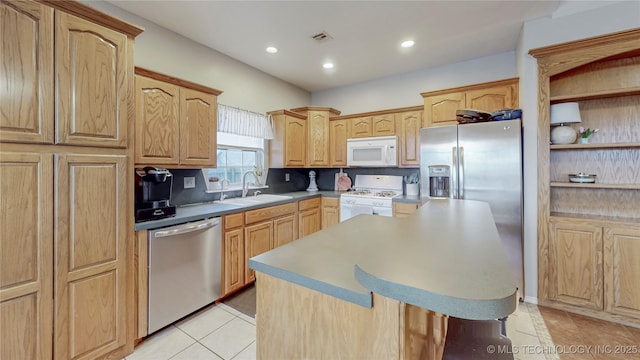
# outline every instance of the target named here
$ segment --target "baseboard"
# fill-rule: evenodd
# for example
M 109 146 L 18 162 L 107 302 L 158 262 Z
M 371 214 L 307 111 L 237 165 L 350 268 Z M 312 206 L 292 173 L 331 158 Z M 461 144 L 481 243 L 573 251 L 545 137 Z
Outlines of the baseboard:
M 525 302 L 538 305 L 538 301 L 537 297 L 527 296 L 525 296 L 524 301 Z

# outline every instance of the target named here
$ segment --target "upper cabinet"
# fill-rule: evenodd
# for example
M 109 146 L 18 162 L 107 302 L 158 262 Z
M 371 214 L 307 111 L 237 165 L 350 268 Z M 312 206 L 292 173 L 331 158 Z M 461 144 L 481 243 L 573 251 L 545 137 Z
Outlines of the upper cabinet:
M 136 67 L 136 122 L 135 163 L 141 165 L 164 165 L 168 167 L 216 167 L 217 97 L 221 91 Z
M 330 122 L 329 136 L 330 144 L 330 167 L 347 167 L 347 152 L 346 141 L 349 136 L 350 128 L 350 123 L 347 119 L 337 120 L 332 119 Z
M 569 257 L 598 252 L 604 254 L 604 270 L 601 257 L 597 258 L 598 272 L 590 284 L 597 292 L 597 301 L 574 301 L 569 309 L 593 308 L 597 316 L 616 321 L 633 321 L 640 325 L 640 300 L 637 283 L 638 268 L 628 265 L 631 258 L 637 259 L 640 253 L 637 231 L 640 217 L 640 146 L 640 29 L 636 29 L 532 50 L 531 54 L 538 60 L 539 91 L 538 96 L 538 244 L 539 272 L 538 299 L 545 305 L 554 306 L 557 301 L 569 302 L 556 296 L 563 290 L 558 281 L 582 278 L 586 268 L 579 263 L 561 268 L 564 273 L 558 274 L 558 265 L 567 262 Z M 550 145 L 550 105 L 565 102 L 577 102 L 582 122 L 573 126 L 600 130 L 585 144 Z M 585 240 L 582 245 L 570 237 L 557 235 L 557 224 L 561 220 L 565 228 L 576 227 L 583 223 L 604 228 L 604 243 L 601 229 L 595 238 L 599 243 Z M 581 172 L 596 175 L 595 183 L 572 183 L 568 175 Z M 582 263 L 595 262 L 585 255 Z M 592 286 L 595 281 L 605 286 Z M 604 307 L 601 299 L 606 293 Z
M 363 117 L 358 117 L 349 119 L 351 126 L 351 130 L 349 138 L 371 137 L 373 135 L 372 116 L 365 116 Z
M 315 168 L 320 167 L 330 167 L 330 151 L 329 128 L 329 116 L 338 116 L 341 112 L 333 108 L 317 107 L 305 107 L 293 109 L 291 111 L 303 114 L 307 116 L 307 153 L 306 166 Z
M 127 106 L 130 82 L 130 56 L 133 50 L 133 44 L 127 37 L 137 35 L 140 31 L 129 33 L 87 20 L 87 16 L 78 16 L 51 8 L 36 2 L 3 2 L 1 6 L 3 51 L 0 81 L 2 90 L 11 92 L 1 96 L 0 140 L 9 142 L 77 145 L 82 146 L 123 148 L 127 146 L 128 115 Z M 54 3 L 52 5 L 64 7 L 68 5 Z
M 399 167 L 419 167 L 420 163 L 420 130 L 422 123 L 422 110 L 415 109 L 417 110 L 401 112 L 396 114 L 395 115 L 396 134 L 398 135 L 398 160 Z
M 0 141 L 32 143 L 54 143 L 54 99 L 53 95 L 54 85 L 54 9 L 35 2 L 1 2 L 0 6 L 1 16 L 0 37 L 3 41 L 0 71 L 0 128 Z
M 392 113 L 388 114 L 384 114 L 372 117 L 373 132 L 373 136 L 390 136 L 396 134 L 395 127 L 395 115 Z
M 421 93 L 424 99 L 424 108 L 423 127 L 439 126 L 444 125 L 453 125 L 457 124 L 456 115 L 456 110 L 461 109 L 473 109 L 491 112 L 507 108 L 511 109 L 519 107 L 518 90 L 518 78 L 509 79 L 466 86 L 436 91 Z
M 304 115 L 286 110 L 280 110 L 268 113 L 272 116 L 274 127 L 274 139 L 269 141 L 269 166 L 275 168 L 300 168 L 306 166 L 307 136 L 307 117 Z

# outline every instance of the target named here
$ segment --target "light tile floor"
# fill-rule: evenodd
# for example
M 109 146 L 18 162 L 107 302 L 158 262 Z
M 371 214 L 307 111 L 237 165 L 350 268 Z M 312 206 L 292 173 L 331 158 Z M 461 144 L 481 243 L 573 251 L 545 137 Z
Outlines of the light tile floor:
M 237 360 L 256 359 L 256 328 L 254 319 L 224 304 L 218 304 L 206 308 L 177 323 L 154 334 L 137 346 L 133 354 L 127 356 L 125 360 L 209 360 L 230 359 Z M 514 356 L 516 360 L 553 360 L 558 358 L 534 353 L 525 353 L 524 349 L 533 349 L 548 342 L 550 338 L 543 323 L 541 329 L 539 324 L 534 327 L 534 321 L 539 315 L 535 306 L 521 303 L 515 313 L 509 316 L 507 323 L 507 333 L 513 344 L 514 349 L 521 350 Z

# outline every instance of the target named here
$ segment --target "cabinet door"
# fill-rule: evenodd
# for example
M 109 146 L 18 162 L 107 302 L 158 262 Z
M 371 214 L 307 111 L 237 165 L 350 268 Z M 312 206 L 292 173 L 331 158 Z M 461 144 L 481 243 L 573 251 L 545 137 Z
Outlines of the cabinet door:
M 550 285 L 550 299 L 570 304 L 602 310 L 603 305 L 602 227 L 568 221 L 550 222 L 550 247 L 549 251 L 550 267 L 549 281 Z
M 329 136 L 330 142 L 330 163 L 331 167 L 347 167 L 347 147 L 346 142 L 349 135 L 349 121 L 345 119 L 346 120 L 336 120 L 330 121 L 330 132 Z
M 255 280 L 255 271 L 248 268 L 248 259 L 254 256 L 261 254 L 274 248 L 273 235 L 273 220 L 266 221 L 245 227 L 245 284 Z
M 284 157 L 284 167 L 304 167 L 306 163 L 307 145 L 306 138 L 307 140 L 307 121 L 287 116 L 285 120 Z
M 0 124 L 0 141 L 39 143 L 53 143 L 54 127 L 54 98 L 53 94 L 54 86 L 53 61 L 54 45 L 53 32 L 53 9 L 36 2 L 7 2 L 3 1 L 0 5 L 0 37 L 2 41 L 2 56 L 0 67 Z
M 465 103 L 465 92 L 456 92 L 440 95 L 428 96 L 424 98 L 424 122 L 423 127 L 439 126 L 444 125 L 453 125 L 457 124 L 456 115 L 456 110 L 466 108 Z
M 245 277 L 244 272 L 245 268 L 244 259 L 244 232 L 242 228 L 236 228 L 236 229 L 225 231 L 223 242 L 223 250 L 222 252 L 224 257 L 223 264 L 223 285 L 222 294 L 225 295 L 232 291 L 241 287 L 245 284 Z
M 422 112 L 417 111 L 398 114 L 397 115 L 396 125 L 397 129 L 399 148 L 399 167 L 419 167 L 420 163 L 420 144 L 419 133 L 422 123 Z
M 298 238 L 297 223 L 295 214 L 291 214 L 274 220 L 274 247 L 278 247 L 290 242 Z
M 321 230 L 322 225 L 321 220 L 321 215 L 320 208 L 313 208 L 299 212 L 299 237 L 301 238 Z
M 135 163 L 140 164 L 179 164 L 179 113 L 180 103 L 179 88 L 174 85 L 141 76 L 136 76 L 136 95 L 136 106 Z
M 132 65 L 125 35 L 71 15 L 56 11 L 55 54 L 57 107 L 56 124 L 56 143 L 75 145 L 123 148 L 127 146 L 127 129 L 128 125 L 130 68 Z
M 334 198 L 322 197 L 321 203 L 322 205 L 321 221 L 322 225 L 322 229 L 324 229 L 335 224 L 339 223 L 339 198 Z
M 393 216 L 396 217 L 402 218 L 407 217 L 414 213 L 418 208 L 419 206 L 418 204 L 408 203 L 394 203 L 393 206 Z
M 373 128 L 372 117 L 363 117 L 351 119 L 351 138 L 368 137 L 373 136 Z
M 373 136 L 386 136 L 395 135 L 395 121 L 394 114 L 384 114 L 386 115 L 375 116 L 372 118 L 373 132 Z
M 308 140 L 307 167 L 329 167 L 329 147 L 330 143 L 329 136 L 329 117 L 327 112 L 319 111 L 308 111 L 308 129 L 309 133 Z
M 217 96 L 212 95 L 189 89 L 182 88 L 180 91 L 180 163 L 184 165 L 190 165 L 208 167 L 216 167 L 217 143 L 216 139 L 217 135 Z
M 128 193 L 127 156 L 56 155 L 55 203 L 56 225 L 54 231 L 55 236 L 54 261 L 54 305 L 55 359 L 70 359 L 79 357 L 98 358 L 125 345 L 127 317 L 127 270 L 126 237 L 133 224 L 128 221 L 128 204 L 133 195 Z
M 0 330 L 2 337 L 0 344 L 0 359 L 52 359 L 52 336 L 53 238 L 53 182 L 52 155 L 48 154 L 18 153 L 0 152 L 0 203 L 2 210 L 0 217 L 0 305 Z
M 605 228 L 604 247 L 604 276 L 605 310 L 612 313 L 640 319 L 640 228 L 634 227 L 613 227 Z
M 515 85 L 504 85 L 484 89 L 472 90 L 466 92 L 466 108 L 481 110 L 488 112 L 493 112 L 501 109 L 518 107 L 518 95 L 516 94 Z

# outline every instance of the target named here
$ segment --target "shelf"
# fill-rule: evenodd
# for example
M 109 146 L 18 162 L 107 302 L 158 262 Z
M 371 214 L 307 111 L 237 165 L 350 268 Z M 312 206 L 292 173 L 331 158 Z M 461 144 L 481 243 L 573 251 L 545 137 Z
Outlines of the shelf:
M 640 224 L 640 218 L 621 217 L 607 216 L 593 215 L 577 214 L 573 213 L 551 212 L 550 214 L 550 218 L 569 219 L 597 221 L 616 223 L 621 223 Z
M 588 149 L 625 148 L 640 148 L 640 142 L 627 142 L 623 143 L 600 143 L 578 144 L 549 145 L 551 150 L 565 150 L 569 149 L 571 150 Z
M 612 97 L 640 95 L 640 87 L 633 87 L 635 88 L 616 89 L 604 91 L 593 92 L 578 94 L 564 95 L 554 96 L 550 97 L 551 104 L 576 101 L 583 100 L 588 100 L 608 98 Z
M 605 189 L 635 190 L 640 190 L 640 184 L 616 184 L 594 183 L 581 183 L 559 182 L 551 182 L 550 185 L 552 187 L 575 188 Z

